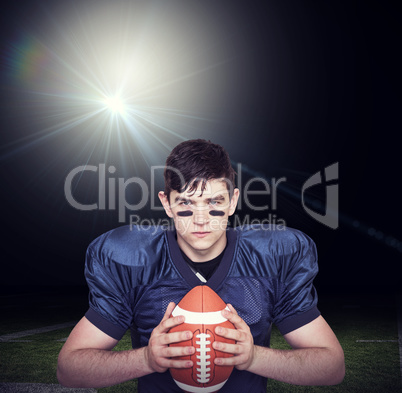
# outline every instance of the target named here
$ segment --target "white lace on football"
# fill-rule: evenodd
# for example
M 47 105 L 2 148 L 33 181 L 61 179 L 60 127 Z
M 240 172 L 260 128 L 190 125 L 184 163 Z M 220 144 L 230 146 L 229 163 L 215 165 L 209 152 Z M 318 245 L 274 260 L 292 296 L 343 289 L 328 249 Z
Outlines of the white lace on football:
M 210 347 L 211 341 L 209 341 L 210 335 L 205 333 L 201 333 L 195 336 L 200 341 L 196 341 L 197 346 L 196 351 L 200 354 L 196 355 L 197 359 L 198 359 L 197 364 L 197 383 L 209 383 L 211 375 L 211 368 L 209 367 L 211 363 L 209 360 L 211 356 L 207 353 L 212 349 Z

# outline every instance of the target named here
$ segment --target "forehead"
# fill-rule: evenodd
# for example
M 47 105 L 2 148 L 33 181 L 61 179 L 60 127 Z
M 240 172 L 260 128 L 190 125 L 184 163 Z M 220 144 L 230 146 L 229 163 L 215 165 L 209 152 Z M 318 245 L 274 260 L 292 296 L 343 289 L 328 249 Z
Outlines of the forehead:
M 207 199 L 215 197 L 219 195 L 225 196 L 229 194 L 228 186 L 226 181 L 222 179 L 214 179 L 206 182 L 205 188 L 206 189 L 202 190 L 202 181 L 198 182 L 198 186 L 196 191 L 190 191 L 191 185 L 182 193 L 176 192 L 178 191 L 173 191 L 175 197 L 179 196 L 187 198 L 196 198 Z

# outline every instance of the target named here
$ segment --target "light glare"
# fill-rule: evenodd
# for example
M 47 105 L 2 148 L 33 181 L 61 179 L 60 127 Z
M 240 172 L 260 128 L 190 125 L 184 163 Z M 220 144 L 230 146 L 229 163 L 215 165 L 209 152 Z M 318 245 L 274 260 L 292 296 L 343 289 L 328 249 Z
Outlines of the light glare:
M 115 114 L 125 115 L 124 114 L 125 110 L 125 106 L 123 101 L 120 97 L 116 96 L 114 97 L 107 97 L 104 101 L 106 107 Z

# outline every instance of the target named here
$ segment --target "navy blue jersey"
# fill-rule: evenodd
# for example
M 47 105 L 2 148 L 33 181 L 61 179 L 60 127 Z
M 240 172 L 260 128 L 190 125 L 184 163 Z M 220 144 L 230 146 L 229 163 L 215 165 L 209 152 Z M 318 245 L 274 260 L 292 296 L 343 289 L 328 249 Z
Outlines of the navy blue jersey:
M 90 307 L 85 317 L 109 336 L 119 340 L 130 328 L 133 349 L 147 345 L 151 332 L 160 323 L 169 302 L 178 303 L 190 289 L 201 284 L 182 256 L 173 231 L 162 227 L 123 226 L 104 234 L 91 243 L 88 249 L 85 273 L 90 292 Z M 320 315 L 317 307 L 317 295 L 312 282 L 318 270 L 316 248 L 314 242 L 302 232 L 289 228 L 279 230 L 272 226 L 255 225 L 227 229 L 228 243 L 223 257 L 217 269 L 207 283 L 226 303 L 231 303 L 250 328 L 256 345 L 269 346 L 271 329 L 273 322 L 284 335 L 310 322 Z M 267 379 L 248 372 L 235 369 L 220 393 L 266 392 Z M 168 372 L 152 374 L 138 379 L 138 392 L 143 393 L 181 392 Z

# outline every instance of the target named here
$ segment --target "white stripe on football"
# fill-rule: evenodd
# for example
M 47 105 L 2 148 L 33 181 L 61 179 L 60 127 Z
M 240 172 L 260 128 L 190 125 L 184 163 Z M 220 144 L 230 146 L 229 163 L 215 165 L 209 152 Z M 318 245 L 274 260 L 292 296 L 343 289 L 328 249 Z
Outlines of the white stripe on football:
M 226 381 L 225 379 L 225 381 L 216 385 L 207 387 L 197 387 L 190 385 L 185 384 L 178 381 L 175 381 L 178 386 L 183 390 L 186 392 L 199 393 L 211 393 L 216 392 L 220 389 L 222 388 Z
M 177 305 L 173 311 L 172 316 L 185 316 L 185 323 L 190 324 L 206 324 L 210 325 L 215 324 L 219 324 L 228 320 L 222 315 L 222 311 L 208 312 L 196 312 L 185 310 Z M 230 310 L 226 305 L 225 309 Z

